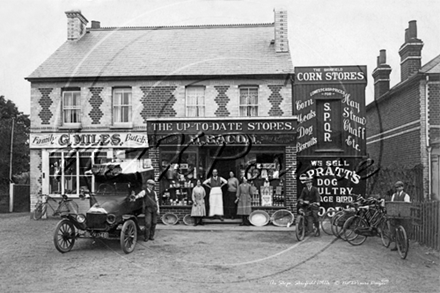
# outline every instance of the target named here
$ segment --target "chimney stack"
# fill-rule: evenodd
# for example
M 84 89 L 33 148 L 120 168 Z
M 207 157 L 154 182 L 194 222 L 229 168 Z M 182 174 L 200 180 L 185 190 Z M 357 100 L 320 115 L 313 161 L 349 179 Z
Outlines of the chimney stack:
M 409 21 L 409 25 L 405 32 L 405 41 L 399 50 L 399 54 L 401 58 L 401 83 L 407 79 L 411 76 L 419 71 L 421 67 L 421 52 L 424 44 L 421 40 L 417 38 L 417 25 L 415 20 L 411 20 L 413 21 Z
M 287 11 L 285 10 L 276 10 L 275 8 L 274 12 L 275 42 L 275 49 L 276 53 L 289 52 L 288 39 L 288 30 L 287 25 L 288 27 L 287 18 Z
M 99 29 L 100 27 L 100 23 L 101 22 L 97 21 L 92 20 L 91 23 L 91 28 L 94 29 Z
M 88 21 L 81 13 L 81 11 L 77 10 L 71 10 L 73 11 L 69 11 L 65 12 L 68 20 L 68 25 L 67 30 L 68 40 L 71 41 L 77 40 L 81 38 L 86 32 L 86 26 L 88 22 Z
M 377 66 L 375 70 L 374 70 L 372 74 L 374 81 L 374 98 L 377 99 L 379 98 L 390 89 L 390 74 L 392 70 L 390 66 L 386 64 L 386 51 L 387 50 L 383 49 L 379 51 L 381 52 L 377 58 Z

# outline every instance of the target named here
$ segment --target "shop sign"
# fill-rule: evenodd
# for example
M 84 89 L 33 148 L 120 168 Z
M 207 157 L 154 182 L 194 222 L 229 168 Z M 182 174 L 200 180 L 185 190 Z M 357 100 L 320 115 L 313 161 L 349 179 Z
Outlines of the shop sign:
M 352 156 L 363 156 L 366 152 L 366 126 L 365 91 L 366 80 L 365 78 L 366 66 L 349 66 L 345 67 L 304 67 L 294 68 L 297 76 L 294 90 L 296 99 L 293 105 L 293 112 L 298 116 L 297 137 L 296 147 L 299 155 L 313 155 L 315 151 L 324 152 L 340 152 Z
M 182 144 L 190 146 L 210 146 L 233 145 L 268 145 L 291 144 L 295 142 L 295 135 L 271 135 L 263 134 L 265 135 L 249 134 L 205 134 L 201 133 L 197 135 L 184 135 L 180 134 L 162 135 L 150 135 L 149 141 L 160 145 L 175 145 Z
M 365 66 L 334 66 L 330 67 L 295 67 L 295 83 L 351 83 L 366 83 L 366 70 Z
M 235 133 L 295 133 L 296 121 L 294 118 L 282 119 L 275 119 L 255 120 L 234 120 L 222 122 L 215 120 L 210 121 L 208 120 L 200 121 L 202 120 L 193 121 L 189 120 L 181 121 L 163 121 L 153 120 L 147 121 L 147 129 L 149 134 L 156 133 L 158 134 L 179 132 L 177 133 L 195 134 L 201 132 L 208 134 L 228 133 L 226 132 Z
M 125 132 L 121 133 L 109 132 L 104 133 L 30 133 L 30 149 L 47 148 L 81 148 L 94 147 L 117 148 L 141 148 L 148 147 L 148 138 L 146 132 Z
M 302 181 L 306 178 L 313 178 L 313 185 L 317 187 L 321 195 L 321 214 L 327 210 L 345 207 L 350 203 L 354 201 L 357 195 L 365 196 L 367 172 L 371 166 L 368 166 L 365 161 L 359 158 L 315 158 L 298 158 L 298 170 L 296 174 L 298 190 L 298 198 L 302 190 L 305 186 Z

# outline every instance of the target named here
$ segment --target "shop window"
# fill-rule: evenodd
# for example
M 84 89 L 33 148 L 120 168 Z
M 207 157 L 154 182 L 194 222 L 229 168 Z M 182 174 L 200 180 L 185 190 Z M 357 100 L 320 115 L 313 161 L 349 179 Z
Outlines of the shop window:
M 65 194 L 69 196 L 79 196 L 79 188 L 84 188 L 90 191 L 95 191 L 93 177 L 90 172 L 92 165 L 98 163 L 103 163 L 108 161 L 107 156 L 107 152 L 103 151 L 90 152 L 80 151 L 57 151 L 49 153 L 49 194 Z
M 191 201 L 192 189 L 196 184 L 198 173 L 196 162 L 197 157 L 195 152 L 183 153 L 177 156 L 175 152 L 171 153 L 163 152 L 161 155 L 160 166 L 162 174 L 161 184 L 160 188 L 161 192 L 161 203 L 167 205 L 190 205 Z
M 241 178 L 246 176 L 251 184 L 252 188 L 251 201 L 251 206 L 284 206 L 285 202 L 284 181 L 283 174 L 280 173 L 282 169 L 282 162 L 284 162 L 284 156 L 282 151 L 267 153 L 263 152 L 257 153 L 250 153 L 240 160 L 239 164 L 240 172 L 238 177 Z
M 204 117 L 205 115 L 205 88 L 200 86 L 192 86 L 186 88 L 186 116 L 189 117 Z
M 65 125 L 68 124 L 77 124 L 81 123 L 80 115 L 81 113 L 81 101 L 80 97 L 81 95 L 79 90 L 69 90 L 63 92 L 63 122 Z
M 240 116 L 247 116 L 245 117 L 254 116 L 258 116 L 258 87 L 253 87 L 255 86 L 250 87 L 246 86 L 247 87 L 240 87 Z
M 132 122 L 132 93 L 131 88 L 118 88 L 113 90 L 113 120 L 114 124 L 128 124 Z

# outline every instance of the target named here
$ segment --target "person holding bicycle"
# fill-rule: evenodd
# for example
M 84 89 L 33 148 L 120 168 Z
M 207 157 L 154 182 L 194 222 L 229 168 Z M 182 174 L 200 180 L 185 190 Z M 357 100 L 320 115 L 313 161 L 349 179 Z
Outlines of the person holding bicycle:
M 405 192 L 404 191 L 404 184 L 402 181 L 398 181 L 395 183 L 396 193 L 393 194 L 391 198 L 391 202 L 397 201 L 410 203 L 410 196 Z M 391 249 L 393 251 L 397 251 L 397 248 L 395 240 L 395 230 L 398 226 L 403 224 L 403 220 L 401 219 L 393 219 L 390 221 L 391 229 L 391 234 L 394 245 Z
M 313 224 L 316 228 L 316 232 L 315 236 L 320 236 L 319 219 L 318 215 L 320 203 L 320 194 L 317 187 L 314 187 L 312 183 L 312 178 L 308 178 L 303 182 L 307 185 L 302 190 L 300 195 L 298 199 L 298 206 L 300 207 L 308 204 L 311 211 L 311 215 L 313 220 Z M 310 228 L 310 223 L 309 226 Z

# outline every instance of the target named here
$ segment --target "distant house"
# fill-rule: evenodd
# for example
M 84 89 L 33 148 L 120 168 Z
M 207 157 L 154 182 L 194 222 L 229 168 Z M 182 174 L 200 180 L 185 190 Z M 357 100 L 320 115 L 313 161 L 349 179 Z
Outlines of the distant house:
M 380 167 L 380 171 L 370 180 L 369 185 L 370 192 L 382 194 L 386 193 L 391 194 L 395 181 L 400 180 L 406 184 L 406 188 L 414 201 L 421 201 L 439 198 L 440 186 L 439 178 L 440 154 L 440 54 L 422 67 L 421 52 L 424 44 L 417 36 L 416 21 L 410 21 L 409 26 L 405 33 L 405 41 L 399 50 L 401 61 L 400 65 L 401 79 L 399 83 L 390 89 L 389 78 L 392 69 L 386 62 L 386 50 L 381 50 L 376 69 L 373 71 L 375 100 L 367 106 L 367 151 L 376 166 Z
M 229 171 L 234 171 L 237 177 L 248 176 L 253 178 L 258 191 L 266 178 L 272 179 L 273 197 L 264 203 L 259 196 L 255 199 L 254 206 L 275 209 L 292 205 L 296 194 L 293 176 L 283 176 L 281 171 L 296 164 L 296 152 L 293 144 L 296 134 L 296 118 L 292 116 L 292 96 L 291 75 L 293 71 L 287 37 L 287 15 L 285 11 L 274 11 L 274 23 L 263 24 L 210 25 L 155 27 L 101 27 L 99 22 L 93 20 L 88 28 L 88 20 L 78 11 L 70 11 L 66 13 L 68 19 L 67 41 L 31 74 L 26 78 L 31 84 L 31 207 L 38 193 L 58 194 L 63 192 L 74 198 L 78 196 L 81 186 L 95 192 L 103 182 L 98 182 L 87 172 L 93 164 L 119 160 L 138 160 L 154 167 L 156 178 L 160 183 L 158 188 L 164 211 L 175 209 L 174 205 L 184 205 L 176 212 L 184 214 L 189 213 L 191 190 L 196 178 L 206 178 L 215 167 L 221 176 L 228 178 Z M 179 149 L 181 133 L 188 148 Z M 219 154 L 220 148 L 224 143 L 226 148 Z

